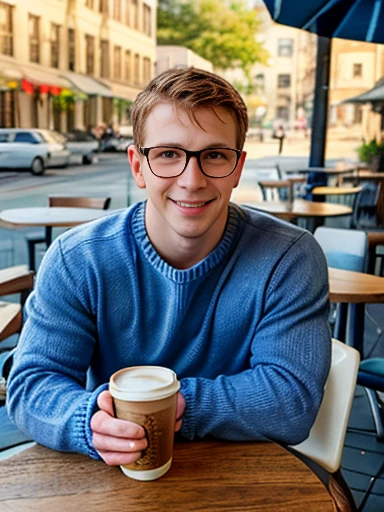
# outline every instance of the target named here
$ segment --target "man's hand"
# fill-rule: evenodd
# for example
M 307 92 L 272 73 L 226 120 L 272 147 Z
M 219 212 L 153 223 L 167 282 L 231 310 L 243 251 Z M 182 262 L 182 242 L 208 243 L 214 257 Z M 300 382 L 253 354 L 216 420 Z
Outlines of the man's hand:
M 92 439 L 94 447 L 101 457 L 107 464 L 112 466 L 129 464 L 140 458 L 144 449 L 148 446 L 144 428 L 141 426 L 129 421 L 115 418 L 113 410 L 113 401 L 109 391 L 104 391 L 98 396 L 97 403 L 100 410 L 92 416 L 90 426 L 93 433 Z M 185 408 L 185 400 L 179 392 L 177 402 L 177 410 L 175 428 L 175 432 L 181 428 L 182 418 Z

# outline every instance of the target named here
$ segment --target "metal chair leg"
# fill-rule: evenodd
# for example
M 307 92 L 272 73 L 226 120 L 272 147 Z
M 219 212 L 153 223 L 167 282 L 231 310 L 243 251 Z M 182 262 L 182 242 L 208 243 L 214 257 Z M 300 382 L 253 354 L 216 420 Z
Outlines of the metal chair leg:
M 376 391 L 368 388 L 364 388 L 367 395 L 368 400 L 372 414 L 375 427 L 376 431 L 377 441 L 384 441 L 384 428 L 382 414 L 383 409 L 383 405 Z

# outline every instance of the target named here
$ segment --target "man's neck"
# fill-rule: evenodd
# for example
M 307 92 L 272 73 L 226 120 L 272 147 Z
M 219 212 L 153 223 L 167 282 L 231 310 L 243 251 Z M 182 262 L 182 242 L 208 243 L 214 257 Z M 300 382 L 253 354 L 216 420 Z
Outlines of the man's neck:
M 152 207 L 147 203 L 145 223 L 148 236 L 152 244 L 160 256 L 171 266 L 178 269 L 185 269 L 190 268 L 204 259 L 211 253 L 221 240 L 226 226 L 226 220 L 224 218 L 219 232 L 216 224 L 214 233 L 207 231 L 203 236 L 197 237 L 188 237 L 182 236 L 172 229 L 168 224 L 164 223 L 158 215 L 148 215 L 148 210 Z

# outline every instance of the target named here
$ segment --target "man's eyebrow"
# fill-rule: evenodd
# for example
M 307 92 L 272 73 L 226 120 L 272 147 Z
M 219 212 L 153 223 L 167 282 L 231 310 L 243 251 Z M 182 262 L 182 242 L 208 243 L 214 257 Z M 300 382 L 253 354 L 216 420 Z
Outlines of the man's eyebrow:
M 155 145 L 149 147 L 169 147 L 182 149 L 186 149 L 183 145 L 173 142 L 160 142 Z M 229 148 L 229 147 L 226 143 L 220 142 L 215 142 L 217 143 L 212 143 L 200 149 L 203 150 L 215 148 Z

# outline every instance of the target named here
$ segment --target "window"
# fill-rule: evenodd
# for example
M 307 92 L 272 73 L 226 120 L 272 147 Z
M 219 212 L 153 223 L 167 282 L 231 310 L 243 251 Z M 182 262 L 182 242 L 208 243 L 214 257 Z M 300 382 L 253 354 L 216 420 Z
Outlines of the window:
M 39 17 L 29 14 L 29 45 L 30 61 L 36 63 L 40 63 L 40 58 L 39 35 Z
M 75 71 L 75 33 L 74 29 L 68 29 L 68 69 L 71 71 Z
M 151 7 L 145 4 L 143 6 L 143 33 L 150 37 L 152 36 L 152 32 L 151 13 Z
M 108 15 L 109 10 L 108 7 L 108 0 L 100 0 L 100 12 L 106 15 Z
M 16 133 L 14 138 L 14 142 L 22 142 L 32 144 L 37 144 L 38 142 L 32 134 L 33 133 L 27 132 L 19 132 L 17 133 Z
M 95 51 L 94 44 L 94 37 L 89 35 L 85 35 L 86 41 L 86 74 L 89 75 L 93 75 L 94 73 L 94 49 Z
M 143 79 L 145 84 L 147 84 L 151 79 L 151 62 L 149 58 L 144 58 L 143 61 Z
M 289 108 L 285 106 L 279 106 L 281 107 L 277 107 L 276 113 L 276 117 L 279 119 L 283 120 L 288 121 L 289 117 Z
M 3 132 L 1 133 L 0 134 L 0 143 L 7 143 L 9 142 L 8 138 L 9 140 L 9 133 L 7 132 Z
M 12 11 L 12 6 L 4 3 L 0 1 L 0 54 L 12 56 L 13 54 L 13 34 Z
M 121 80 L 121 68 L 122 62 L 121 57 L 122 59 L 122 51 L 121 47 L 118 46 L 114 46 L 114 69 L 113 78 L 117 80 Z
M 138 85 L 139 85 L 141 80 L 140 73 L 140 58 L 139 54 L 135 54 L 134 61 L 134 83 Z
M 60 48 L 59 44 L 60 40 L 60 26 L 53 23 L 51 25 L 51 43 L 50 41 L 51 47 L 51 67 L 58 68 L 59 68 L 59 58 Z
M 257 91 L 257 92 L 262 93 L 266 92 L 265 91 L 265 75 L 262 73 L 260 73 L 256 75 L 255 76 L 254 84 Z
M 101 42 L 100 69 L 100 73 L 102 78 L 109 78 L 110 76 L 109 59 L 109 41 L 107 40 L 102 40 Z
M 133 18 L 133 29 L 134 27 L 137 31 L 139 28 L 139 13 L 138 0 L 132 0 Z
M 113 9 L 113 18 L 118 21 L 121 21 L 122 17 L 122 7 L 121 0 L 114 0 Z
M 285 57 L 292 57 L 293 53 L 293 39 L 289 38 L 280 38 L 278 41 L 278 56 Z
M 353 78 L 358 78 L 362 77 L 362 73 L 363 65 L 360 63 L 357 63 L 353 64 Z
M 125 24 L 128 26 L 130 26 L 131 22 L 130 9 L 131 11 L 131 0 L 126 0 L 125 5 Z
M 130 82 L 131 82 L 132 78 L 131 73 L 131 64 L 132 66 L 131 57 L 131 52 L 130 50 L 126 50 L 125 53 L 125 57 L 124 70 L 125 68 L 124 75 L 125 81 Z
M 291 75 L 289 74 L 279 74 L 278 77 L 278 82 L 277 87 L 280 88 L 289 88 L 291 85 Z

